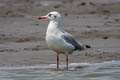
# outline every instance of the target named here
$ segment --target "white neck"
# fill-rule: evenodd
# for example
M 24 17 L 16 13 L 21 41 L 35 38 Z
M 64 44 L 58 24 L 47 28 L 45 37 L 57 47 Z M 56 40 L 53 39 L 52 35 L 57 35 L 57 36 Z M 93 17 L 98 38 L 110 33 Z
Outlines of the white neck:
M 49 26 L 54 27 L 59 27 L 61 21 L 59 20 L 51 20 L 49 23 L 48 27 L 51 27 Z
M 59 27 L 59 22 L 55 21 L 50 21 L 48 25 L 48 28 L 52 28 Z
M 59 28 L 60 22 L 61 21 L 52 21 L 54 20 L 50 21 L 48 25 L 47 32 L 46 34 L 52 33 L 53 32 Z

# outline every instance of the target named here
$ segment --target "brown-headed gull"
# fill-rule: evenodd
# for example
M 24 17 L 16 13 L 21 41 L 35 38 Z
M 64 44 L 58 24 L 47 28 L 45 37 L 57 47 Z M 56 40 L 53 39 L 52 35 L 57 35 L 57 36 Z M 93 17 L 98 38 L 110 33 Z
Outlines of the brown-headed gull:
M 87 48 L 79 42 L 74 39 L 72 35 L 64 31 L 60 26 L 61 20 L 61 16 L 58 12 L 54 11 L 53 12 L 49 12 L 46 16 L 42 16 L 38 18 L 41 19 L 49 19 L 50 21 L 48 25 L 47 31 L 46 34 L 46 42 L 49 48 L 57 53 L 57 58 L 56 56 L 57 60 L 57 69 L 59 69 L 59 54 L 65 54 L 66 58 L 66 68 L 68 71 L 68 55 L 73 53 L 74 51 L 79 50 L 83 50 Z

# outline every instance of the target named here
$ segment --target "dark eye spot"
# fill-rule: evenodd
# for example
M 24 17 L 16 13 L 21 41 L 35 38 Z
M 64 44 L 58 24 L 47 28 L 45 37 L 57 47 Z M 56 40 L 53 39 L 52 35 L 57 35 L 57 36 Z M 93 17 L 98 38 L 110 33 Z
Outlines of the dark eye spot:
M 52 14 L 49 14 L 50 17 Z
M 57 16 L 54 16 L 55 19 Z

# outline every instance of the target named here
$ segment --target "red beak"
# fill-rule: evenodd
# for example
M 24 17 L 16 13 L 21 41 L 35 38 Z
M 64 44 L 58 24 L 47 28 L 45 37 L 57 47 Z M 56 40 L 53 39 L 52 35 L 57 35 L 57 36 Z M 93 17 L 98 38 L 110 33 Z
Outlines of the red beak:
M 46 19 L 46 16 L 41 16 L 37 19 Z

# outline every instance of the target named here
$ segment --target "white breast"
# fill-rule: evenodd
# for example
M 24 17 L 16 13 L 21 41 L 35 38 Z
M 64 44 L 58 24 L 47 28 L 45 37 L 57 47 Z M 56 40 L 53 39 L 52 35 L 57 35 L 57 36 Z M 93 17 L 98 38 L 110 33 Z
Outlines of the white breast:
M 56 51 L 61 52 L 71 52 L 74 48 L 72 45 L 68 44 L 67 44 L 63 41 L 64 40 L 58 37 L 60 36 L 55 37 L 57 36 L 47 36 L 46 38 L 46 42 L 49 48 Z
M 65 40 L 61 37 L 64 33 L 58 28 L 56 23 L 52 22 L 50 22 L 46 33 L 46 42 L 49 48 L 55 51 L 60 52 L 70 52 L 74 50 L 74 46 L 72 46 L 72 45 L 65 42 Z

